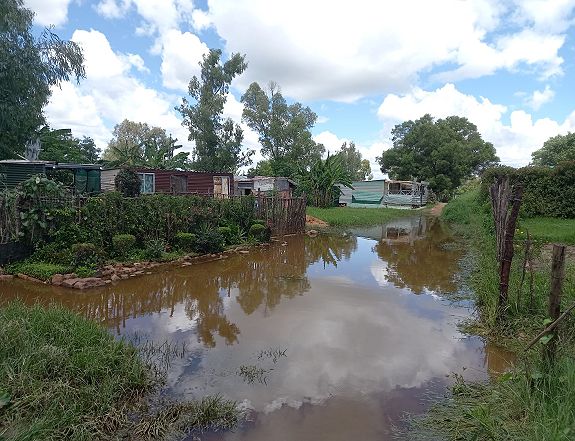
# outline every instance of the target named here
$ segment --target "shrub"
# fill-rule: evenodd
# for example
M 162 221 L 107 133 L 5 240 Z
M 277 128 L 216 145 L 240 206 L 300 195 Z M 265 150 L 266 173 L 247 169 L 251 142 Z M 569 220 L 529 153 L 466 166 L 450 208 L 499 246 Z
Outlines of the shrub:
M 85 243 L 78 243 L 73 245 L 72 248 L 73 263 L 75 267 L 84 266 L 92 266 L 101 264 L 104 260 L 104 254 L 102 250 L 92 243 L 87 242 Z
M 29 260 L 36 262 L 40 262 L 63 265 L 67 266 L 73 264 L 73 257 L 70 249 L 60 244 L 61 243 L 53 243 L 47 244 L 37 249 L 32 255 Z
M 114 251 L 118 256 L 125 257 L 134 247 L 136 240 L 135 236 L 130 234 L 117 234 L 112 237 L 112 242 Z
M 255 239 L 262 242 L 268 242 L 271 237 L 271 229 L 264 225 L 258 223 L 254 224 L 250 227 L 249 234 L 250 236 Z
M 69 269 L 67 266 L 41 262 L 22 261 L 17 263 L 11 264 L 6 267 L 7 272 L 14 274 L 22 273 L 43 281 L 48 280 L 55 274 L 67 273 Z
M 140 193 L 141 182 L 140 178 L 137 173 L 133 170 L 129 169 L 123 169 L 115 176 L 115 186 L 116 190 L 122 194 L 127 197 L 131 197 L 138 196 Z
M 227 226 L 217 227 L 217 232 L 223 237 L 225 246 L 226 245 L 228 245 L 232 243 L 232 229 Z
M 260 224 L 265 226 L 266 225 L 266 221 L 262 219 L 254 219 L 252 222 L 252 224 Z
M 174 243 L 176 247 L 180 250 L 188 252 L 193 250 L 193 246 L 196 239 L 196 235 L 192 233 L 184 232 L 177 232 L 174 238 Z
M 146 242 L 145 247 L 143 251 L 143 255 L 145 259 L 151 260 L 160 259 L 165 251 L 166 245 L 165 241 L 161 239 L 153 239 Z
M 95 275 L 96 271 L 93 267 L 85 266 L 78 266 L 74 271 L 77 275 L 78 277 L 83 278 L 92 277 Z
M 202 254 L 206 254 L 217 253 L 223 251 L 224 247 L 224 239 L 222 235 L 216 230 L 212 230 L 204 228 L 199 231 L 196 235 L 196 238 L 194 246 L 194 250 Z

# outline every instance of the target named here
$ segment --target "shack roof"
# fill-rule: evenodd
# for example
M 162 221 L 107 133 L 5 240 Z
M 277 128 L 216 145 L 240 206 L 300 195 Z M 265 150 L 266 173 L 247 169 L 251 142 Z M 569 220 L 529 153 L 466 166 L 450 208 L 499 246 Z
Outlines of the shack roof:
M 65 163 L 59 163 L 55 161 L 48 161 L 36 160 L 32 161 L 26 160 L 0 160 L 0 164 L 9 165 L 44 165 L 45 167 L 59 169 L 92 169 L 97 170 L 101 169 L 101 165 L 97 164 L 87 164 Z

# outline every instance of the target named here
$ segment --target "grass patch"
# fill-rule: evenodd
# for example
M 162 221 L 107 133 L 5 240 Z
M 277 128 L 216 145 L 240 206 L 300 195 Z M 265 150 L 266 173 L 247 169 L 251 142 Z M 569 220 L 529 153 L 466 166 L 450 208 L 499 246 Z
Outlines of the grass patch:
M 523 232 L 528 231 L 534 239 L 546 242 L 554 242 L 568 244 L 575 244 L 575 219 L 562 219 L 552 218 L 536 217 L 522 220 L 520 223 L 520 228 Z
M 22 261 L 8 265 L 5 270 L 11 274 L 16 274 L 20 273 L 45 281 L 50 279 L 55 274 L 67 273 L 70 269 L 70 267 L 62 265 L 43 262 Z
M 487 440 L 575 440 L 575 317 L 570 317 L 561 327 L 556 364 L 545 364 L 541 359 L 541 343 L 527 354 L 521 356 L 513 372 L 503 375 L 497 380 L 487 384 L 466 383 L 458 376 L 449 399 L 437 405 L 423 418 L 415 420 L 408 439 Z M 529 302 L 527 283 L 520 289 L 523 238 L 516 236 L 516 250 L 510 278 L 509 299 L 505 323 L 497 325 L 495 318 L 498 290 L 498 267 L 495 257 L 495 241 L 489 203 L 481 200 L 478 187 L 457 197 L 445 207 L 441 218 L 450 222 L 468 238 L 476 266 L 469 276 L 468 284 L 475 294 L 479 313 L 476 321 L 466 328 L 481 334 L 503 346 L 520 351 L 543 327 L 543 322 L 547 316 L 547 297 L 550 287 L 550 262 L 539 260 L 534 276 L 533 302 Z M 575 301 L 575 267 L 568 263 L 562 301 L 562 310 Z M 520 230 L 527 225 L 552 225 L 557 219 L 542 221 L 538 218 L 522 222 Z M 534 237 L 541 240 L 544 236 L 533 232 Z M 566 237 L 560 230 L 555 237 Z
M 383 223 L 394 218 L 412 215 L 417 212 L 407 209 L 375 208 L 339 207 L 324 208 L 311 207 L 307 207 L 307 214 L 326 222 L 331 226 L 357 226 L 374 225 Z
M 0 408 L 0 436 L 12 440 L 79 440 L 106 439 L 117 420 L 125 417 L 124 404 L 150 388 L 151 382 L 146 367 L 139 357 L 136 348 L 115 339 L 103 328 L 61 307 L 44 308 L 40 306 L 27 307 L 20 303 L 12 303 L 0 310 L 0 386 L 9 399 L 8 405 Z

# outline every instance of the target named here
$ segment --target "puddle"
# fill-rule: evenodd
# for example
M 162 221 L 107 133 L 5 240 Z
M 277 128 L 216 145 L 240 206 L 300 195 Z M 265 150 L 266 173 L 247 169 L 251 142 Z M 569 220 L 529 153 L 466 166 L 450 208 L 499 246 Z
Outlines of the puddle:
M 287 246 L 277 243 L 223 260 L 185 267 L 179 267 L 87 292 L 31 284 L 19 280 L 0 286 L 2 301 L 20 296 L 27 302 L 58 302 L 106 325 L 114 334 L 187 344 L 185 357 L 174 360 L 168 373 L 168 392 L 174 396 L 191 398 L 215 393 L 238 401 L 250 410 L 251 420 L 234 433 L 210 434 L 206 440 L 391 440 L 393 424 L 399 424 L 404 412 L 424 412 L 432 396 L 442 395 L 454 371 L 469 379 L 481 380 L 506 368 L 511 356 L 483 343 L 480 338 L 463 336 L 457 329 L 457 322 L 471 313 L 470 305 L 444 299 L 457 289 L 455 280 L 463 250 L 435 218 L 415 217 L 397 220 L 386 225 L 311 238 L 303 236 L 286 238 Z

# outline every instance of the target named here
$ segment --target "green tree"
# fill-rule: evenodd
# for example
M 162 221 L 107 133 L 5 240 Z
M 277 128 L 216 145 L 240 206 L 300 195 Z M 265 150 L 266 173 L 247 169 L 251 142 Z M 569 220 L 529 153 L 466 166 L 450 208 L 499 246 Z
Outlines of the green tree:
M 143 123 L 126 120 L 115 126 L 112 137 L 103 155 L 103 159 L 111 165 L 116 166 L 138 166 L 162 169 L 185 169 L 190 168 L 189 153 L 181 152 L 175 154 L 175 150 L 179 149 L 182 145 L 176 145 L 177 140 L 168 135 L 164 129 Z
M 373 177 L 370 164 L 368 160 L 362 158 L 361 154 L 357 149 L 355 144 L 352 140 L 350 143 L 344 142 L 338 152 L 336 152 L 342 156 L 343 163 L 345 168 L 350 175 L 353 181 L 371 180 Z
M 250 164 L 253 151 L 242 151 L 243 133 L 241 127 L 233 122 L 231 118 L 222 118 L 223 110 L 229 91 L 230 85 L 234 77 L 243 73 L 247 66 L 244 55 L 233 54 L 227 62 L 221 63 L 221 50 L 211 49 L 200 64 L 201 68 L 201 78 L 194 76 L 190 81 L 188 89 L 190 95 L 195 103 L 191 104 L 185 97 L 180 107 L 176 107 L 183 117 L 183 123 L 190 131 L 189 140 L 195 141 L 195 148 L 193 154 L 193 166 L 195 170 L 216 172 L 220 171 L 235 172 L 238 168 Z
M 274 171 L 271 164 L 269 160 L 262 160 L 257 163 L 255 167 L 250 168 L 247 172 L 247 177 L 264 176 L 274 176 Z
M 570 132 L 566 135 L 559 135 L 549 138 L 544 144 L 542 148 L 532 153 L 533 164 L 543 166 L 554 166 L 563 161 L 575 161 L 575 133 Z
M 91 138 L 85 137 L 81 140 L 77 138 L 73 137 L 71 129 L 51 129 L 47 126 L 45 126 L 37 132 L 41 145 L 41 150 L 38 159 L 42 160 L 59 162 L 64 163 L 93 163 L 98 161 L 99 151 L 96 147 L 94 142 Z
M 268 161 L 274 175 L 293 177 L 302 166 L 308 168 L 320 159 L 325 150 L 324 146 L 315 142 L 310 131 L 317 119 L 317 115 L 308 107 L 304 107 L 299 103 L 288 105 L 281 93 L 279 86 L 272 81 L 269 85 L 267 94 L 258 83 L 254 82 L 249 87 L 241 99 L 244 106 L 242 117 L 243 121 L 251 128 L 258 133 L 261 146 L 261 153 Z
M 453 116 L 437 120 L 426 114 L 420 119 L 413 121 L 407 121 L 394 127 L 392 131 L 393 148 L 383 152 L 382 156 L 377 158 L 383 173 L 388 173 L 392 179 L 412 179 L 429 181 L 431 188 L 442 198 L 449 198 L 453 192 L 465 179 L 478 174 L 487 167 L 493 165 L 499 161 L 492 144 L 483 140 L 476 126 L 463 117 Z
M 334 205 L 341 193 L 340 185 L 351 188 L 352 180 L 350 173 L 346 169 L 342 155 L 330 155 L 329 153 L 325 160 L 320 159 L 313 164 L 309 170 L 304 169 L 300 171 L 298 178 L 300 189 L 306 193 L 312 205 L 320 207 L 328 207 Z
M 31 140 L 37 138 L 36 130 L 45 124 L 43 109 L 47 103 L 51 94 L 50 88 L 74 77 L 77 81 L 85 77 L 83 52 L 75 42 L 61 40 L 50 28 L 44 29 L 40 36 L 35 37 L 32 32 L 34 12 L 24 7 L 23 0 L 1 0 L 0 5 L 0 159 L 15 158 L 24 153 L 26 143 Z

